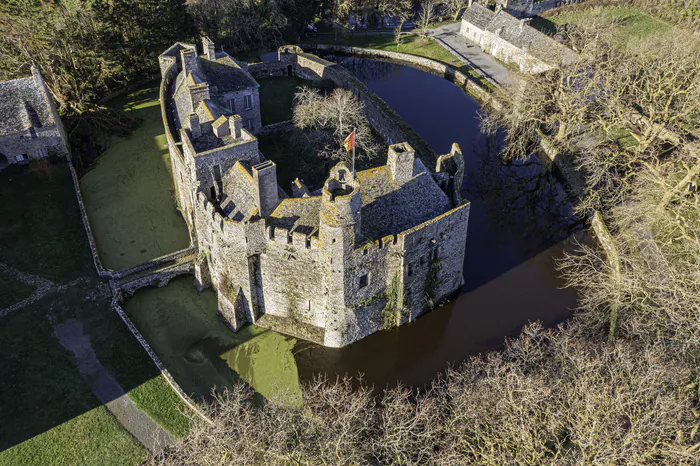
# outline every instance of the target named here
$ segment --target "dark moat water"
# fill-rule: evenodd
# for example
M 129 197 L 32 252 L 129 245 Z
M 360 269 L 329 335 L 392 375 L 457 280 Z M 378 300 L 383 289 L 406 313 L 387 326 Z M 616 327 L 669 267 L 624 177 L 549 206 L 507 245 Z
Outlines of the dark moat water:
M 500 347 L 506 336 L 516 335 L 524 323 L 539 320 L 549 327 L 567 318 L 576 302 L 576 294 L 564 288 L 555 271 L 555 259 L 561 255 L 570 234 L 577 226 L 562 188 L 551 173 L 535 158 L 506 166 L 495 157 L 500 141 L 498 136 L 488 137 L 480 133 L 480 105 L 456 86 L 440 77 L 405 66 L 360 58 L 327 56 L 349 69 L 403 118 L 437 153 L 448 153 L 453 142 L 460 144 L 466 160 L 464 196 L 472 202 L 464 271 L 466 283 L 459 298 L 396 330 L 379 332 L 343 349 L 330 349 L 300 341 L 295 348 L 295 356 L 301 380 L 308 380 L 319 372 L 331 375 L 362 374 L 365 381 L 378 386 L 399 382 L 412 386 L 424 385 L 434 379 L 439 372 L 478 353 Z

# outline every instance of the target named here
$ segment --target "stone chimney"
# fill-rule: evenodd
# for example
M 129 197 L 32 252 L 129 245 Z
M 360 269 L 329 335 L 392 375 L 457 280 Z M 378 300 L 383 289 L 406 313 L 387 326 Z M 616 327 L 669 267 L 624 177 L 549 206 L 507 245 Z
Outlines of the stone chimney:
M 208 37 L 206 36 L 202 38 L 203 54 L 207 59 L 212 60 L 216 60 L 215 46 L 214 42 Z
M 201 102 L 210 99 L 209 87 L 207 83 L 203 83 L 191 86 L 188 88 L 193 111 L 196 112 L 198 107 Z
M 196 71 L 197 69 L 197 55 L 195 50 L 189 49 L 184 49 L 180 51 L 182 67 L 184 72 L 185 76 Z
M 527 25 L 528 27 L 531 21 L 531 18 L 523 18 L 521 19 L 520 20 L 520 31 L 522 32 Z
M 252 167 L 255 189 L 254 193 L 256 206 L 261 217 L 266 218 L 273 212 L 279 203 L 278 192 L 278 188 L 276 174 L 276 166 L 274 162 L 268 160 Z
M 202 134 L 201 126 L 198 115 L 195 113 L 191 113 L 188 117 L 187 123 L 190 130 L 192 140 L 200 138 Z
M 389 166 L 393 181 L 399 183 L 404 183 L 414 176 L 414 172 L 415 152 L 408 142 L 403 142 L 389 146 L 388 152 L 387 165 Z
M 242 135 L 242 121 L 241 116 L 237 114 L 229 117 L 229 125 L 231 136 L 235 139 L 239 139 Z

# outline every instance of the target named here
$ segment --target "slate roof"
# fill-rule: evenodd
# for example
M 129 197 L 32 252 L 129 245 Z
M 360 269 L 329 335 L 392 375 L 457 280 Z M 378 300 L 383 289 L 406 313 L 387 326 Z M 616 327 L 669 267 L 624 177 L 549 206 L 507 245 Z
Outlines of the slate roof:
M 571 63 L 576 60 L 576 53 L 552 38 L 528 25 L 521 23 L 521 20 L 511 15 L 504 10 L 495 12 L 479 4 L 474 3 L 464 13 L 463 20 L 483 30 L 494 34 L 500 29 L 499 37 L 505 41 L 521 49 L 525 48 L 528 54 L 546 63 L 555 65 Z
M 492 20 L 496 13 L 486 7 L 476 3 L 473 3 L 464 13 L 462 19 L 473 25 L 474 25 L 480 29 L 485 30 L 490 21 Z
M 236 221 L 240 221 L 249 216 L 254 206 L 253 191 L 253 178 L 248 169 L 239 160 L 222 178 L 224 198 L 221 201 L 221 206 L 226 216 Z
M 519 19 L 502 10 L 493 16 L 494 17 L 485 30 L 495 34 L 500 28 L 500 37 L 507 42 L 519 48 L 525 48 L 530 55 L 547 63 L 553 64 L 570 63 L 576 59 L 576 54 L 571 50 L 552 38 L 528 25 L 523 25 Z
M 213 61 L 202 57 L 198 57 L 200 70 L 205 76 L 205 81 L 209 83 L 211 92 L 214 93 L 221 93 L 235 91 L 258 86 L 257 82 L 253 79 L 251 75 L 240 67 L 237 62 L 227 55 L 225 55 Z
M 362 234 L 367 237 L 378 239 L 391 234 L 397 234 L 448 211 L 451 207 L 450 201 L 431 176 L 420 161 L 416 160 L 413 172 L 418 174 L 405 183 L 396 183 L 391 178 L 390 167 L 384 166 L 358 172 L 357 177 L 360 182 L 360 190 L 362 202 L 361 219 Z M 270 221 L 272 225 L 309 234 L 318 231 L 321 196 L 283 199 L 271 216 Z
M 44 91 L 32 76 L 8 81 L 0 82 L 0 137 L 27 131 L 31 125 L 37 128 L 55 124 L 54 123 Z
M 389 166 L 383 166 L 373 169 L 358 172 L 357 176 L 360 182 L 362 202 L 361 220 L 362 232 L 365 236 L 378 239 L 391 234 L 397 234 L 437 216 L 451 209 L 451 202 L 422 164 L 419 159 L 415 159 L 414 171 L 415 176 L 405 183 L 397 183 L 392 180 Z

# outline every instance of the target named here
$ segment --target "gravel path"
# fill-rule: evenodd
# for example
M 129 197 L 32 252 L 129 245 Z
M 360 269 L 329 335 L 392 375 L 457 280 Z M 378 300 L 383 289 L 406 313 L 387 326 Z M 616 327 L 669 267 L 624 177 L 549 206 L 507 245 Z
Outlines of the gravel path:
M 0 310 L 0 318 L 4 317 L 12 312 L 24 307 L 52 293 L 65 291 L 69 288 L 84 283 L 88 283 L 89 279 L 82 277 L 75 280 L 67 284 L 58 284 L 50 280 L 34 275 L 22 272 L 10 266 L 0 263 L 0 270 L 18 280 L 35 287 L 34 291 L 30 297 L 14 304 L 4 309 Z
M 139 409 L 118 383 L 100 363 L 91 345 L 89 337 L 83 333 L 83 323 L 78 320 L 69 320 L 54 327 L 54 332 L 62 346 L 73 353 L 78 364 L 79 371 L 88 383 L 95 395 L 110 411 L 117 419 L 119 423 L 153 454 L 158 454 L 167 446 L 174 442 L 173 437 L 145 413 Z

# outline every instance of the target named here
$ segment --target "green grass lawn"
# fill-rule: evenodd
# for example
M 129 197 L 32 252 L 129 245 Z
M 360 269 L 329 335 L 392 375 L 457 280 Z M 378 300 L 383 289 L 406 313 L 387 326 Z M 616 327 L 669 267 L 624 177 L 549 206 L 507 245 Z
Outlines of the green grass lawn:
M 259 79 L 258 78 L 261 107 L 261 116 L 263 125 L 267 125 L 292 119 L 293 114 L 292 110 L 293 98 L 296 91 L 303 85 L 305 85 L 305 81 L 299 78 L 293 77 L 272 77 Z
M 190 276 L 173 279 L 165 288 L 146 288 L 137 293 L 122 306 L 156 352 L 181 387 L 197 398 L 207 397 L 213 388 L 229 387 L 242 378 L 263 396 L 268 397 L 281 390 L 289 391 L 293 394 L 300 394 L 298 374 L 292 351 L 294 340 L 280 334 L 251 325 L 246 326 L 234 333 L 222 323 L 217 315 L 217 301 L 215 293 L 210 289 L 198 294 Z
M 0 270 L 0 310 L 10 306 L 31 296 L 35 288 Z
M 671 30 L 672 26 L 659 19 L 645 13 L 637 8 L 622 6 L 610 6 L 608 7 L 596 7 L 588 9 L 578 9 L 571 11 L 564 11 L 558 14 L 545 15 L 545 18 L 537 18 L 531 25 L 549 34 L 556 32 L 556 27 L 564 24 L 588 25 L 598 20 L 602 26 L 612 26 L 613 38 L 623 46 L 636 46 L 645 39 L 663 40 L 664 34 Z
M 452 54 L 432 38 L 422 38 L 414 34 L 406 34 L 398 48 L 393 35 L 385 34 L 375 35 L 353 35 L 335 42 L 333 36 L 310 38 L 307 42 L 314 43 L 334 44 L 373 49 L 404 53 L 428 58 L 446 63 L 455 66 L 462 72 L 472 77 L 484 88 L 493 89 L 492 85 L 476 71 L 455 58 Z
M 185 406 L 161 376 L 154 364 L 120 319 L 109 307 L 111 296 L 107 285 L 95 275 L 68 168 L 62 162 L 58 164 L 31 164 L 20 172 L 0 174 L 0 212 L 3 216 L 0 232 L 0 244 L 11 244 L 13 248 L 0 248 L 0 260 L 12 267 L 58 282 L 81 280 L 62 291 L 51 294 L 0 319 L 0 465 L 140 464 L 148 454 L 96 399 L 81 376 L 72 355 L 62 347 L 53 334 L 53 327 L 68 319 L 80 319 L 99 360 L 119 382 L 139 407 L 175 435 L 184 435 L 189 421 L 183 414 Z M 31 286 L 16 281 L 11 283 L 3 281 L 2 295 L 3 304 L 19 301 L 31 293 Z
M 4 246 L 0 248 L 0 261 L 23 272 L 40 275 L 46 278 L 65 283 L 73 280 L 92 268 L 92 259 L 85 238 L 85 233 L 80 217 L 69 171 L 62 161 L 55 165 L 46 160 L 41 160 L 22 168 L 21 172 L 3 172 L 0 177 L 0 237 Z
M 0 322 L 0 353 L 3 359 L 0 368 L 0 465 L 85 465 L 90 464 L 133 465 L 144 461 L 148 456 L 147 452 L 128 432 L 124 430 L 94 396 L 80 375 L 70 353 L 61 346 L 53 334 L 53 324 L 50 319 L 52 300 L 48 298 L 3 318 Z
M 130 267 L 162 255 L 188 247 L 189 237 L 186 226 L 176 207 L 170 163 L 158 100 L 157 87 L 147 87 L 114 101 L 110 105 L 124 109 L 132 116 L 141 119 L 141 125 L 127 138 L 112 138 L 106 152 L 99 157 L 94 167 L 83 176 L 80 182 L 88 214 L 103 265 L 108 268 L 118 270 Z

